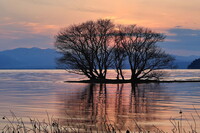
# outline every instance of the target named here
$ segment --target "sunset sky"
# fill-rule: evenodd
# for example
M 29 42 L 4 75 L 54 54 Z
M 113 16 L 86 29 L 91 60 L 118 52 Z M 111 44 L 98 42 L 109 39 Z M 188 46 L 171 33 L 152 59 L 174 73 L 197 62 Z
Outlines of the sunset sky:
M 166 41 L 161 45 L 169 54 L 184 55 L 200 55 L 200 0 L 194 0 L 190 1 L 186 0 L 114 0 L 43 0 L 0 0 L 0 51 L 22 47 L 54 48 L 54 37 L 61 28 L 66 27 L 72 24 L 80 23 L 89 20 L 95 20 L 101 18 L 106 18 L 111 19 L 118 24 L 136 24 L 139 26 L 147 27 L 159 32 L 161 32 L 167 35 Z

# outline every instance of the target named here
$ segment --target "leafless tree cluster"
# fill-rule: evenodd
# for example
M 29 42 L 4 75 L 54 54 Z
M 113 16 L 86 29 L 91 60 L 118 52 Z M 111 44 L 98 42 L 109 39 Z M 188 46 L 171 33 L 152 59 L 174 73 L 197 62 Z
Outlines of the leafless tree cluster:
M 166 68 L 170 66 L 173 59 L 170 55 L 166 54 L 163 50 L 156 45 L 157 42 L 161 42 L 164 41 L 165 37 L 163 34 L 153 32 L 152 30 L 145 28 L 141 27 L 137 27 L 134 25 L 130 25 L 132 26 L 123 27 L 125 26 L 119 26 L 118 31 L 118 35 L 116 36 L 118 39 L 117 44 L 121 46 L 126 54 L 130 67 L 132 75 L 131 76 L 131 80 L 136 80 L 154 78 L 158 78 L 160 77 L 162 73 L 160 72 L 153 72 L 153 70 Z
M 100 19 L 96 21 L 88 21 L 77 25 L 73 25 L 61 30 L 56 37 L 56 41 L 55 46 L 59 52 L 61 52 L 63 56 L 59 60 L 60 64 L 66 65 L 67 70 L 74 73 L 82 74 L 86 76 L 91 80 L 106 79 L 107 70 L 110 68 L 116 69 L 117 75 L 117 79 L 124 79 L 123 72 L 124 62 L 128 60 L 131 70 L 132 75 L 130 80 L 137 80 L 153 78 L 158 78 L 162 74 L 152 70 L 165 68 L 169 66 L 174 59 L 155 44 L 155 43 L 164 41 L 165 36 L 162 34 L 153 32 L 152 30 L 141 27 L 138 27 L 134 25 L 126 26 L 115 26 L 115 24 L 109 20 Z
M 56 47 L 63 55 L 63 56 L 60 60 L 63 64 L 67 64 L 68 68 L 73 69 L 72 72 L 85 75 L 90 79 L 105 79 L 107 72 L 107 68 L 111 67 L 112 61 L 111 55 L 112 51 L 112 47 L 110 45 L 112 37 L 110 34 L 112 33 L 114 28 L 114 24 L 109 20 L 99 20 L 95 22 L 94 21 L 90 21 L 77 25 L 73 25 L 64 29 L 60 31 L 56 38 Z

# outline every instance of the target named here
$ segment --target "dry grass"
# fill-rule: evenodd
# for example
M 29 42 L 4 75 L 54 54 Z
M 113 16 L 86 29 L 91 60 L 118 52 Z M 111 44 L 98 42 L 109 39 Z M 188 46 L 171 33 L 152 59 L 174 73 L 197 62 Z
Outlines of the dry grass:
M 136 133 L 134 132 L 143 133 L 150 133 L 150 132 L 146 130 L 139 125 L 138 124 L 134 119 L 133 124 L 135 125 L 136 129 L 127 129 L 122 131 L 116 124 L 111 124 L 108 119 L 104 118 L 101 124 L 93 124 L 89 125 L 84 123 L 82 124 L 68 121 L 66 124 L 62 125 L 59 119 L 55 119 L 52 117 L 50 118 L 48 112 L 47 115 L 48 119 L 47 122 L 36 119 L 29 118 L 29 122 L 25 124 L 22 119 L 23 118 L 18 118 L 12 111 L 11 113 L 11 117 L 9 118 L 5 116 L 1 119 L 5 120 L 5 124 L 6 123 L 4 127 L 1 131 L 3 133 L 94 133 L 92 132 L 99 133 Z M 170 118 L 170 121 L 172 125 L 171 133 L 197 133 L 198 131 L 197 127 L 200 126 L 195 122 L 200 120 L 200 116 L 198 112 L 195 107 L 194 107 L 196 118 L 195 116 L 191 114 L 192 119 L 193 121 L 192 122 L 187 119 L 185 115 L 182 111 L 179 112 L 180 116 L 177 118 Z M 167 133 L 155 126 L 151 126 L 153 130 L 151 132 L 157 133 Z M 187 123 L 187 127 L 183 126 L 183 123 Z
M 170 121 L 173 126 L 172 131 L 171 129 L 172 133 L 195 133 L 200 132 L 200 131 L 197 130 L 200 130 L 200 125 L 197 124 L 200 124 L 196 122 L 198 121 L 199 123 L 200 119 L 200 116 L 198 112 L 194 106 L 193 107 L 195 111 L 195 114 L 193 114 L 195 115 L 191 114 L 191 118 L 189 118 L 193 120 L 188 120 L 187 116 L 186 116 L 182 110 L 180 110 L 179 114 L 181 115 L 177 118 L 170 118 Z M 196 115 L 196 117 L 193 116 Z
M 103 122 L 102 122 L 101 126 L 97 125 L 88 125 L 75 123 L 71 122 L 72 123 L 68 122 L 67 124 L 63 125 L 61 123 L 59 120 L 60 119 L 55 119 L 52 117 L 50 118 L 47 112 L 48 122 L 45 122 L 45 120 L 41 121 L 40 121 L 37 119 L 35 119 L 29 118 L 29 122 L 25 124 L 22 119 L 23 118 L 19 118 L 12 112 L 11 111 L 12 116 L 9 118 L 5 116 L 1 119 L 5 120 L 6 124 L 2 130 L 0 131 L 3 133 L 90 133 L 94 132 L 105 133 L 110 133 L 123 132 L 115 125 L 113 125 L 106 122 L 106 120 Z

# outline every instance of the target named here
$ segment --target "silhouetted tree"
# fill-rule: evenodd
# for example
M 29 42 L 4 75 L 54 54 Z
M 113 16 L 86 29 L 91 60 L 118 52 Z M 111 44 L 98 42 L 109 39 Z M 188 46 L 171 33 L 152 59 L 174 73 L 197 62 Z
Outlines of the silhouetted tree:
M 129 59 L 128 60 L 131 70 L 131 80 L 135 81 L 143 79 L 150 79 L 154 78 L 158 79 L 163 73 L 160 71 L 154 71 L 154 70 L 166 68 L 170 66 L 173 60 L 173 59 L 170 55 L 165 53 L 161 48 L 156 45 L 156 43 L 164 41 L 165 36 L 162 34 L 154 32 L 152 30 L 140 27 L 136 27 L 135 25 L 127 26 L 116 26 L 109 20 L 103 20 L 102 19 L 95 21 L 88 21 L 77 25 L 73 25 L 61 30 L 56 37 L 55 47 L 62 53 L 63 57 L 59 59 L 59 63 L 66 65 L 67 70 L 74 73 L 82 74 L 86 76 L 91 80 L 106 79 L 107 72 L 108 68 L 115 67 L 117 74 L 117 79 L 124 78 L 122 70 L 125 59 Z
M 120 41 L 118 37 L 117 36 L 116 34 L 115 39 L 115 43 L 113 51 L 114 56 L 113 54 L 114 69 L 115 68 L 117 73 L 117 77 L 115 78 L 119 79 L 121 75 L 121 77 L 124 81 L 123 71 L 122 68 L 123 70 L 124 65 L 124 61 L 126 57 L 126 53 L 124 49 L 120 44 Z
M 66 28 L 60 31 L 56 37 L 56 41 L 55 45 L 58 50 L 63 54 L 63 57 L 59 60 L 60 62 L 61 63 L 66 65 L 68 69 L 72 69 L 70 72 L 86 75 L 90 80 L 97 79 L 104 79 L 106 78 L 107 70 L 112 64 L 112 49 L 114 48 L 109 45 L 113 42 L 110 40 L 114 37 L 112 35 L 114 28 L 114 24 L 109 20 L 104 19 L 106 20 L 99 19 L 101 20 L 93 21 L 88 21 L 77 25 L 73 25 Z
M 136 27 L 135 25 L 130 25 L 132 26 L 119 26 L 118 33 L 118 39 L 120 44 L 123 48 L 127 55 L 132 74 L 131 76 L 131 80 L 135 81 L 143 79 L 158 78 L 163 74 L 161 71 L 152 71 L 154 70 L 166 68 L 170 66 L 173 59 L 169 54 L 167 54 L 160 48 L 156 45 L 157 42 L 161 42 L 164 40 L 165 36 L 162 34 L 154 32 L 152 30 L 140 27 Z

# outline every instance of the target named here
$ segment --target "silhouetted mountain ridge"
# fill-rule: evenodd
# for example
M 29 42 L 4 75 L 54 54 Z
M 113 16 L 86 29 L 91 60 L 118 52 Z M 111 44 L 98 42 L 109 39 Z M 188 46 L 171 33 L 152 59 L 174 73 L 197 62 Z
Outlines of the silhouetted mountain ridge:
M 17 49 L 2 51 L 0 53 L 0 69 L 55 69 L 56 67 L 56 59 L 59 55 L 55 50 L 51 49 L 47 49 L 31 48 L 17 48 Z
M 56 64 L 56 58 L 58 58 L 60 56 L 58 52 L 55 51 L 57 50 L 51 49 L 43 49 L 37 48 L 33 47 L 35 48 L 19 48 L 10 50 L 0 51 L 0 69 L 56 69 L 57 65 Z M 198 56 L 183 56 L 171 55 L 175 57 L 175 66 L 176 64 L 179 69 L 186 69 L 191 62 L 196 59 L 200 57 Z M 125 68 L 128 68 L 128 62 L 125 63 Z
M 191 62 L 196 59 L 200 57 L 200 56 L 193 55 L 189 56 L 185 56 L 171 55 L 175 58 L 175 62 L 174 62 L 178 69 L 187 69 L 188 68 L 188 64 L 189 66 Z
M 200 69 L 200 58 L 196 59 L 188 66 L 188 69 Z

